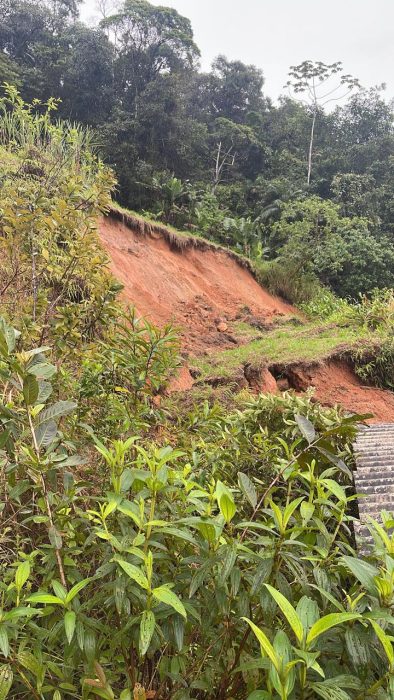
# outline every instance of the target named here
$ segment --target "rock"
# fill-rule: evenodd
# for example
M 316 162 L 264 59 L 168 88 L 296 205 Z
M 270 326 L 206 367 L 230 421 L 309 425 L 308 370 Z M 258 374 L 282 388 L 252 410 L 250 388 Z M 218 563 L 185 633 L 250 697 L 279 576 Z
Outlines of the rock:
M 217 331 L 222 333 L 227 331 L 228 329 L 228 324 L 223 321 L 222 321 L 218 323 L 217 327 Z

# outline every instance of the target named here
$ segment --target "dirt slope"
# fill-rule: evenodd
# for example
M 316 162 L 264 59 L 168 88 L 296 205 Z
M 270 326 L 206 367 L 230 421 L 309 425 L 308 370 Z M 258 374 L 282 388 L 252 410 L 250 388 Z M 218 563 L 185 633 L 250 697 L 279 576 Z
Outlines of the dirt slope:
M 314 387 L 315 391 L 314 397 L 323 404 L 331 406 L 335 404 L 340 404 L 348 410 L 358 414 L 366 414 L 371 413 L 374 417 L 368 422 L 394 422 L 394 392 L 363 385 L 361 381 L 344 361 L 329 360 L 321 363 L 288 368 L 287 373 L 290 386 L 300 393 L 310 387 Z
M 190 355 L 209 354 L 213 351 L 242 342 L 230 334 L 227 322 L 234 328 L 234 321 L 247 319 L 260 328 L 268 327 L 280 316 L 293 316 L 298 313 L 294 308 L 271 295 L 258 284 L 248 268 L 234 256 L 205 242 L 190 238 L 179 237 L 159 225 L 151 226 L 134 217 L 126 215 L 129 223 L 124 223 L 122 213 L 115 210 L 112 216 L 101 220 L 99 230 L 102 242 L 110 258 L 113 274 L 124 286 L 123 295 L 126 301 L 136 306 L 139 313 L 160 325 L 171 321 L 181 330 L 183 350 Z M 315 388 L 315 398 L 325 405 L 340 404 L 350 411 L 358 413 L 374 413 L 374 421 L 394 421 L 394 392 L 363 386 L 348 365 L 336 361 L 287 367 L 288 386 L 301 393 L 311 386 Z M 194 380 L 186 364 L 172 385 L 172 390 L 186 390 L 193 385 Z M 260 387 L 245 379 L 245 384 L 255 391 L 272 392 L 279 391 L 274 378 L 267 369 L 270 382 L 265 378 Z
M 110 257 L 112 270 L 117 279 L 124 285 L 123 297 L 136 306 L 140 314 L 159 324 L 171 321 L 181 328 L 184 348 L 197 353 L 216 346 L 222 347 L 231 346 L 233 339 L 226 332 L 226 322 L 242 317 L 246 310 L 261 322 L 269 322 L 279 315 L 295 315 L 295 309 L 269 294 L 259 285 L 250 272 L 224 251 L 207 246 L 190 245 L 177 251 L 162 235 L 152 232 L 142 235 L 121 222 L 109 217 L 100 222 L 100 238 Z

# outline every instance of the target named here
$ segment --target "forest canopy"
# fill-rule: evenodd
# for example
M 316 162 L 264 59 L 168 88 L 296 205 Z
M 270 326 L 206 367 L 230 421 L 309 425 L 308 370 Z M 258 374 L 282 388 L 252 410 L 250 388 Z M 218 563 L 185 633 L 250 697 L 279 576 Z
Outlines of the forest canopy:
M 316 278 L 342 296 L 356 297 L 377 287 L 394 286 L 394 264 L 392 255 L 394 170 L 393 105 L 385 97 L 382 86 L 361 86 L 356 76 L 348 75 L 340 61 L 329 65 L 309 60 L 289 68 L 288 83 L 276 105 L 265 92 L 263 71 L 219 54 L 208 73 L 199 68 L 200 51 L 194 40 L 191 22 L 172 8 L 153 5 L 146 0 L 127 0 L 111 13 L 102 2 L 103 19 L 89 27 L 78 18 L 79 3 L 72 0 L 43 0 L 39 2 L 0 0 L 0 80 L 17 86 L 26 101 L 59 98 L 58 116 L 92 127 L 103 158 L 116 172 L 118 183 L 116 196 L 121 204 L 182 228 L 194 228 L 206 236 L 237 249 L 260 262 L 263 268 L 275 261 Z M 328 100 L 314 85 L 325 87 L 327 80 L 330 87 Z M 292 290 L 281 289 L 283 294 L 292 297 Z M 308 249 L 306 260 L 299 252 Z

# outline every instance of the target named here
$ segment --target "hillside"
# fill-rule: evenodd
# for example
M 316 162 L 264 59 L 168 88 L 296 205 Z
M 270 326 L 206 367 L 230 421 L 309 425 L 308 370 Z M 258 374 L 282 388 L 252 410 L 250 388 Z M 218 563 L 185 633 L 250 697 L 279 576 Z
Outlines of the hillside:
M 181 233 L 113 206 L 108 216 L 100 220 L 99 229 L 101 242 L 109 255 L 113 274 L 123 285 L 122 298 L 144 316 L 158 324 L 172 323 L 179 329 L 182 341 L 184 364 L 177 377 L 171 384 L 171 390 L 190 390 L 193 385 L 232 386 L 237 389 L 248 387 L 255 391 L 275 393 L 289 389 L 301 392 L 313 388 L 315 398 L 323 404 L 331 406 L 337 404 L 354 413 L 374 413 L 373 421 L 394 420 L 394 393 L 385 390 L 363 385 L 352 369 L 350 350 L 362 338 L 355 328 L 311 324 L 300 311 L 271 294 L 256 281 L 252 267 L 248 260 L 202 238 Z

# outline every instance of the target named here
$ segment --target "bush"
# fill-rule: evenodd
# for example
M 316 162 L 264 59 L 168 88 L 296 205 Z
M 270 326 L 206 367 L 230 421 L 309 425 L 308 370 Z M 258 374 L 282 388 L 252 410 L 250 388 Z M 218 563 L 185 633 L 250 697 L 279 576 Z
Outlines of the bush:
M 291 303 L 295 304 L 308 303 L 319 293 L 320 285 L 316 277 L 311 273 L 303 273 L 297 264 L 278 259 L 274 261 L 255 261 L 254 265 L 259 283 L 268 289 L 271 293 L 279 296 Z
M 1 389 L 8 402 L 2 407 L 0 437 L 4 491 L 1 580 L 3 606 L 0 641 L 0 686 L 3 698 L 27 695 L 37 699 L 81 698 L 190 700 L 201 698 L 275 698 L 330 697 L 330 688 L 346 685 L 346 699 L 370 694 L 376 686 L 387 688 L 391 680 L 387 670 L 393 654 L 389 632 L 394 586 L 387 564 L 393 545 L 385 529 L 374 525 L 378 545 L 367 565 L 352 546 L 350 506 L 353 498 L 348 446 L 354 436 L 354 423 L 299 397 L 259 397 L 227 419 L 204 411 L 196 437 L 182 448 L 144 443 L 134 435 L 112 441 L 92 435 L 88 459 L 92 463 L 94 445 L 101 459 L 89 479 L 77 475 L 82 466 L 76 446 L 67 436 L 67 422 L 76 407 L 69 397 L 50 403 L 50 385 L 57 377 L 42 348 L 20 352 L 18 334 L 2 320 L 0 329 Z M 232 476 L 221 479 L 204 469 L 198 457 L 212 443 L 220 450 L 220 434 L 236 444 L 248 443 L 272 468 L 268 479 L 259 471 L 234 469 L 233 451 L 223 452 L 221 471 Z

